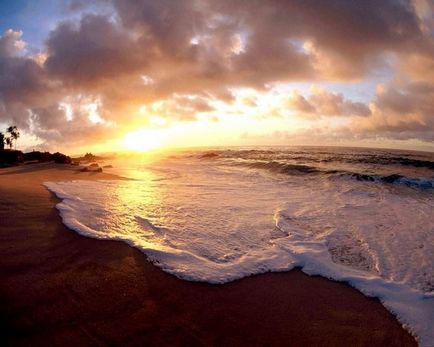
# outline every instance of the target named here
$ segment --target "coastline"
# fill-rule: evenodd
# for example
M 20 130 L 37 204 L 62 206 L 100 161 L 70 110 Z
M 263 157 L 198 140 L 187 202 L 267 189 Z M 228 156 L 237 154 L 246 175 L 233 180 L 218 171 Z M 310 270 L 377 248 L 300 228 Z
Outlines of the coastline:
M 80 179 L 115 179 L 119 177 L 102 173 L 78 172 L 77 167 L 49 164 L 36 164 L 0 170 L 0 317 L 2 324 L 1 339 L 11 345 L 78 345 L 104 344 L 149 345 L 317 345 L 404 346 L 417 345 L 413 338 L 381 304 L 378 300 L 366 297 L 348 285 L 331 281 L 321 277 L 311 277 L 296 269 L 289 272 L 258 275 L 222 285 L 187 282 L 165 273 L 148 262 L 141 252 L 121 242 L 95 240 L 81 236 L 67 229 L 62 223 L 54 204 L 60 201 L 43 186 L 41 182 Z

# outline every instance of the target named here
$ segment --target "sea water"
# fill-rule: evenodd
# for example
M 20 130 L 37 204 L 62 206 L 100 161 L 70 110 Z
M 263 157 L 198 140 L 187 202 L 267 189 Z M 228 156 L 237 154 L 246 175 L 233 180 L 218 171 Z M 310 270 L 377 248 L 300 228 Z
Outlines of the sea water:
M 45 186 L 63 201 L 57 205 L 64 223 L 71 229 L 89 237 L 123 241 L 143 251 L 150 261 L 165 271 L 185 280 L 222 283 L 265 272 L 286 271 L 299 266 L 305 273 L 347 282 L 366 295 L 378 298 L 418 339 L 422 346 L 432 346 L 434 339 L 434 156 L 428 153 L 379 150 L 331 148 L 268 148 L 264 149 L 223 149 L 211 151 L 186 151 L 170 155 L 159 155 L 152 158 L 115 159 L 113 172 L 132 179 L 128 180 L 47 182 Z

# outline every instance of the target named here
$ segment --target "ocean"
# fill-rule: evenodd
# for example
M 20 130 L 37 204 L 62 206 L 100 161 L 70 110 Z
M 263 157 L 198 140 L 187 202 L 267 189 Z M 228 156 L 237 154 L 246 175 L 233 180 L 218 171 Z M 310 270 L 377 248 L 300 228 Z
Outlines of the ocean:
M 432 346 L 434 339 L 434 153 L 389 150 L 321 147 L 195 149 L 151 156 L 118 157 L 106 162 L 115 168 L 105 170 L 128 178 L 130 180 L 46 182 L 45 186 L 62 200 L 57 206 L 65 225 L 77 232 L 88 237 L 123 241 L 141 250 L 151 262 L 165 271 L 185 280 L 222 283 L 265 272 L 287 271 L 296 267 L 310 275 L 318 275 L 348 283 L 366 295 L 379 298 L 385 307 L 395 314 L 400 322 L 418 337 L 421 346 Z

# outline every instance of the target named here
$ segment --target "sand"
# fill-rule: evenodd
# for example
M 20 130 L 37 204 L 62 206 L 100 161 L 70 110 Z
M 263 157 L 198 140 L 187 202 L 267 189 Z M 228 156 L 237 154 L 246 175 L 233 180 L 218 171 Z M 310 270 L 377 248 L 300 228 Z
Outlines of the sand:
M 63 225 L 55 207 L 58 200 L 42 186 L 42 182 L 78 179 L 117 179 L 109 174 L 80 172 L 77 167 L 57 164 L 36 164 L 0 170 L 0 340 L 7 345 L 56 345 L 61 346 L 116 345 L 169 346 L 415 346 L 415 340 L 377 300 L 366 297 L 348 285 L 317 277 L 307 276 L 297 269 L 286 273 L 272 273 L 250 277 L 223 285 L 187 282 L 165 273 L 148 262 L 144 254 L 120 242 L 95 240 L 81 236 L 69 230 Z

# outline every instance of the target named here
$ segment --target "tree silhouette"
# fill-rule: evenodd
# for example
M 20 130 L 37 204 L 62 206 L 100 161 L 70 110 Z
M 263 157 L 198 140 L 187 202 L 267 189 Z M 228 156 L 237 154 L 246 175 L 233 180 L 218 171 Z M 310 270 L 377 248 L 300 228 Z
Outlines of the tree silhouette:
M 20 132 L 19 132 L 17 127 L 15 126 L 9 126 L 6 131 L 6 132 L 10 134 L 10 135 L 11 136 L 6 139 L 7 143 L 10 147 L 10 149 L 12 149 L 12 145 L 15 140 L 15 151 L 16 149 L 16 144 L 17 140 L 20 136 Z M 8 141 L 9 138 L 9 143 Z
M 6 137 L 6 144 L 10 147 L 8 148 L 12 149 L 13 143 L 13 141 L 11 137 Z
M 4 134 L 0 132 L 0 151 L 3 151 L 4 149 L 4 145 L 5 139 Z

